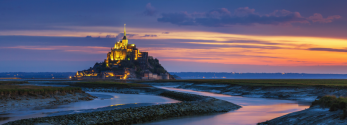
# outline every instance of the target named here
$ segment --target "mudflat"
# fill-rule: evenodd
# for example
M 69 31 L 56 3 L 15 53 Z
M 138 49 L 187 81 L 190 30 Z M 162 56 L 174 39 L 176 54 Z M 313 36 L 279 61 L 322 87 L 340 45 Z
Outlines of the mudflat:
M 94 100 L 92 99 L 96 98 L 86 93 L 75 93 L 71 94 L 67 93 L 69 94 L 59 94 L 43 96 L 42 95 L 34 96 L 16 96 L 15 98 L 11 99 L 4 99 L 0 100 L 0 112 L 4 112 L 18 110 L 29 108 L 42 108 L 49 107 L 53 105 L 67 104 L 69 103 L 81 101 Z
M 0 84 L 0 112 L 4 112 L 23 109 L 30 108 L 41 108 L 48 107 L 53 105 L 66 104 L 83 100 L 91 100 L 96 98 L 81 90 L 81 88 L 73 87 L 56 87 L 42 86 L 24 85 L 20 85 L 27 82 L 6 81 L 2 81 Z

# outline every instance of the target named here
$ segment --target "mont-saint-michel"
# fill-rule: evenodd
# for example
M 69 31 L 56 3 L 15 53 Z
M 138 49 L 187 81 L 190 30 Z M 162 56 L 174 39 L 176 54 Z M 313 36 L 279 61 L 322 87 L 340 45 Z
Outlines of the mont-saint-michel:
M 129 44 L 128 40 L 126 36 L 126 24 L 124 24 L 124 34 L 123 39 L 115 43 L 114 47 L 111 48 L 111 51 L 107 53 L 107 57 L 102 63 L 97 63 L 92 67 L 86 70 L 80 71 L 77 72 L 73 79 L 81 80 L 92 79 L 124 79 L 122 80 L 131 79 L 151 80 L 172 79 L 176 79 L 169 74 L 159 62 L 159 60 L 150 56 L 149 56 L 148 52 L 143 52 L 138 49 L 135 44 Z
M 330 1 L 324 0 L 198 0 L 82 0 L 0 0 L 0 124 L 9 125 L 175 125 L 347 125 L 347 1 L 339 0 Z

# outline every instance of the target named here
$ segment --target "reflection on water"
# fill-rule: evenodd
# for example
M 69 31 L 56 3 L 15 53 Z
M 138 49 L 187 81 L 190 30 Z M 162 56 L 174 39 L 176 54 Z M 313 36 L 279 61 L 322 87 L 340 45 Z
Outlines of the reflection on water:
M 144 125 L 178 125 L 176 124 L 185 125 L 222 125 L 226 124 L 231 125 L 254 125 L 260 122 L 262 122 L 293 112 L 303 110 L 306 108 L 309 108 L 309 105 L 302 105 L 295 101 L 285 100 L 281 100 L 261 98 L 252 98 L 226 95 L 209 93 L 210 92 L 201 92 L 190 90 L 181 89 L 164 87 L 157 87 L 160 88 L 167 89 L 172 91 L 176 91 L 201 95 L 214 97 L 219 99 L 228 101 L 243 106 L 240 109 L 226 113 L 198 116 L 194 116 L 179 118 L 174 118 L 176 119 L 158 121 L 158 122 L 147 123 Z
M 60 107 L 65 109 L 72 110 L 87 109 L 96 108 L 114 105 L 118 104 L 122 104 L 141 103 L 171 103 L 176 102 L 178 101 L 169 98 L 158 96 L 151 95 L 127 94 L 110 93 L 98 92 L 88 92 L 89 94 L 100 97 L 100 98 L 90 101 L 83 101 L 60 106 Z
M 268 120 L 293 112 L 302 110 L 309 107 L 309 104 L 300 104 L 295 101 L 260 98 L 252 98 L 219 94 L 215 94 L 207 92 L 201 92 L 190 90 L 181 89 L 165 87 L 157 87 L 160 88 L 167 89 L 172 91 L 176 91 L 201 95 L 214 97 L 223 100 L 229 101 L 242 106 L 240 109 L 226 113 L 218 114 L 213 114 L 198 116 L 193 116 L 177 118 L 169 120 L 164 120 L 145 124 L 152 125 L 160 125 L 164 124 L 173 125 L 221 125 L 225 124 L 246 125 L 251 125 Z M 98 97 L 96 100 L 78 102 L 52 107 L 43 107 L 39 109 L 29 109 L 20 111 L 8 112 L 0 114 L 0 124 L 6 123 L 6 122 L 20 119 L 24 119 L 38 117 L 61 115 L 67 114 L 82 113 L 96 111 L 100 111 L 133 107 L 146 106 L 167 103 L 174 103 L 179 101 L 163 97 L 151 95 L 127 94 L 108 93 L 100 92 L 89 92 L 90 94 Z M 30 81 L 29 84 L 48 86 L 57 86 L 54 81 Z M 44 83 L 53 83 L 51 84 L 42 84 Z M 59 84 L 58 86 L 67 86 Z
M 96 111 L 102 111 L 106 110 L 119 109 L 133 107 L 145 106 L 161 104 L 166 103 L 175 103 L 179 101 L 164 97 L 152 95 L 127 94 L 110 93 L 100 92 L 87 92 L 90 94 L 99 98 L 89 101 L 84 101 L 72 103 L 65 105 L 61 105 L 50 107 L 43 107 L 39 109 L 30 109 L 17 111 L 7 112 L 0 115 L 0 124 L 6 123 L 6 122 L 20 119 L 24 119 L 38 117 L 50 116 L 70 114 L 81 113 Z

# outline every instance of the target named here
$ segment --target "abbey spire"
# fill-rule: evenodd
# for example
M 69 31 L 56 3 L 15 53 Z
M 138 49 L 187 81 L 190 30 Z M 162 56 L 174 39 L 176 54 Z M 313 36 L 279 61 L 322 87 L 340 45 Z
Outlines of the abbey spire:
M 126 24 L 124 24 L 124 36 L 126 36 Z
M 124 24 L 124 35 L 123 40 L 124 40 L 128 39 L 126 37 L 126 24 Z

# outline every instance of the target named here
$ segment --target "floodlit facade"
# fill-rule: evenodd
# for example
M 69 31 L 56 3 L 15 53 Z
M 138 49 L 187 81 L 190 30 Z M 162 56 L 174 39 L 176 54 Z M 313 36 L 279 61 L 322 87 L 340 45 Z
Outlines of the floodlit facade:
M 124 23 L 124 35 L 122 40 L 118 41 L 107 55 L 107 59 L 105 60 L 107 68 L 108 67 L 118 67 L 120 62 L 123 60 L 127 60 L 134 61 L 141 60 L 139 61 L 147 60 L 148 54 L 147 52 L 142 53 L 137 49 L 135 44 L 128 44 L 128 40 L 126 36 L 126 28 Z
M 93 68 L 87 69 L 89 70 L 78 71 L 75 76 L 74 78 L 77 79 L 127 79 L 132 74 L 129 72 L 134 72 L 133 69 L 126 68 L 122 69 L 117 69 L 121 64 L 122 61 L 138 62 L 139 66 L 144 69 L 147 67 L 148 63 L 148 52 L 141 52 L 137 49 L 135 44 L 128 44 L 128 40 L 126 36 L 126 26 L 124 23 L 124 34 L 123 39 L 115 43 L 114 47 L 112 47 L 110 52 L 107 53 L 107 58 L 101 63 L 96 63 Z

